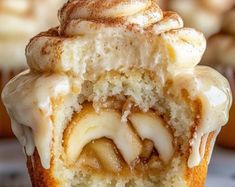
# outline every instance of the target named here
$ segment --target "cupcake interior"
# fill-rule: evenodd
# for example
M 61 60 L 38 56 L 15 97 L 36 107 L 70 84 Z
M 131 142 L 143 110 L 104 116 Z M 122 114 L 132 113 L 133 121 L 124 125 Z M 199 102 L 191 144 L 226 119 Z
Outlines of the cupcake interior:
M 175 98 L 170 89 L 173 80 L 169 80 L 165 87 L 160 87 L 158 77 L 149 71 L 141 69 L 132 69 L 124 73 L 116 71 L 107 72 L 99 77 L 96 81 L 86 81 L 83 85 L 81 94 L 68 96 L 68 98 L 62 101 L 55 101 L 59 107 L 55 108 L 56 114 L 53 118 L 55 126 L 54 132 L 56 135 L 54 139 L 54 153 L 53 164 L 55 175 L 64 180 L 68 186 L 82 186 L 88 184 L 93 185 L 98 183 L 101 185 L 124 185 L 128 186 L 139 185 L 147 185 L 151 186 L 160 185 L 167 186 L 167 183 L 181 186 L 185 186 L 185 174 L 190 147 L 190 140 L 198 121 L 198 116 L 200 116 L 200 102 L 190 100 L 186 90 L 182 90 L 180 97 Z M 205 148 L 206 144 L 201 146 L 201 153 Z M 63 107 L 57 103 L 63 101 Z

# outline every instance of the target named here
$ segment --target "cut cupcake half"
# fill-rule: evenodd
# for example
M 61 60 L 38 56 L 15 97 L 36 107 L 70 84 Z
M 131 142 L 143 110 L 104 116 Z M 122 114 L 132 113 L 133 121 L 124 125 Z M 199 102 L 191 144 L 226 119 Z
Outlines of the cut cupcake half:
M 27 61 L 30 69 L 14 78 L 5 88 L 2 96 L 12 120 L 12 125 L 14 132 L 23 146 L 28 159 L 27 163 L 33 186 L 75 187 L 80 186 L 127 186 L 194 187 L 203 187 L 212 150 L 215 139 L 220 129 L 228 121 L 228 114 L 231 104 L 231 92 L 227 80 L 214 70 L 207 67 L 197 66 L 205 49 L 205 40 L 202 34 L 192 29 L 183 28 L 183 22 L 177 14 L 170 12 L 162 12 L 155 1 L 114 1 L 106 2 L 97 0 L 89 2 L 77 0 L 66 3 L 60 12 L 61 26 L 40 34 L 31 40 L 26 50 Z

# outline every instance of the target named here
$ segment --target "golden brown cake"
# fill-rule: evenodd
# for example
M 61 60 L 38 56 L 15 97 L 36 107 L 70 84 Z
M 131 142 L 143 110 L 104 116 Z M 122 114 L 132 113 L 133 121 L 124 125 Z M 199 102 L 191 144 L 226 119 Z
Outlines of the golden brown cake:
M 57 25 L 56 13 L 58 9 L 62 4 L 66 0 L 1 0 L 0 3 L 0 92 L 1 92 L 5 84 L 13 77 L 25 69 L 26 69 L 25 51 L 25 47 L 29 40 L 33 36 L 43 29 L 48 28 L 48 26 Z M 10 124 L 10 120 L 4 107 L 1 101 L 0 103 L 0 137 L 8 137 L 12 135 Z
M 169 0 L 168 7 L 171 10 L 173 10 L 179 13 L 183 17 L 186 26 L 193 27 L 201 31 L 208 37 L 216 33 L 220 30 L 221 26 L 223 13 L 224 13 L 230 9 L 235 5 L 235 1 L 233 0 Z
M 81 186 L 104 187 L 140 187 L 144 186 L 153 187 L 203 187 L 214 142 L 220 129 L 228 120 L 228 115 L 231 104 L 231 91 L 227 80 L 216 71 L 208 67 L 197 66 L 204 52 L 206 45 L 204 36 L 199 32 L 193 29 L 183 27 L 183 22 L 179 15 L 173 12 L 163 12 L 158 6 L 154 0 L 113 0 L 109 1 L 95 0 L 90 1 L 82 0 L 75 0 L 67 2 L 59 12 L 60 26 L 38 35 L 31 40 L 26 49 L 26 55 L 29 69 L 11 80 L 4 89 L 2 97 L 11 118 L 13 130 L 24 148 L 27 158 L 27 163 L 33 186 L 38 187 L 77 187 Z
M 229 80 L 232 90 L 234 98 L 235 90 L 235 7 L 234 9 L 225 14 L 223 21 L 223 26 L 221 32 L 211 37 L 209 40 L 208 48 L 203 59 L 203 63 L 211 66 L 217 69 Z M 219 136 L 218 141 L 219 144 L 234 149 L 235 147 L 235 106 L 233 103 L 230 113 L 230 119 L 228 123 L 222 130 Z

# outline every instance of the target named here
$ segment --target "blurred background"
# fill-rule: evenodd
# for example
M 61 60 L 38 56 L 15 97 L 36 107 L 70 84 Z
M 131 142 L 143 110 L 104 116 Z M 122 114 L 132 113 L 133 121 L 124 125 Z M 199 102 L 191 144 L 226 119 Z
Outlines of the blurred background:
M 235 5 L 235 0 L 159 0 L 158 2 L 162 9 L 167 10 L 173 10 L 179 13 L 183 18 L 186 27 L 192 27 L 204 33 L 207 39 L 207 49 L 201 63 L 213 67 L 223 74 L 229 80 L 233 93 L 233 98 L 235 95 Z M 9 80 L 17 74 L 27 68 L 26 61 L 24 53 L 25 47 L 31 38 L 36 34 L 47 29 L 58 25 L 57 11 L 63 4 L 67 0 L 0 0 L 0 91 Z M 11 130 L 9 119 L 2 103 L 0 101 L 0 187 L 28 187 L 30 184 L 25 166 L 25 160 L 22 149 L 17 142 Z M 227 125 L 223 128 L 218 138 L 210 166 L 206 187 L 220 187 L 224 185 L 227 187 L 235 187 L 235 105 L 233 105 L 230 114 L 230 120 Z

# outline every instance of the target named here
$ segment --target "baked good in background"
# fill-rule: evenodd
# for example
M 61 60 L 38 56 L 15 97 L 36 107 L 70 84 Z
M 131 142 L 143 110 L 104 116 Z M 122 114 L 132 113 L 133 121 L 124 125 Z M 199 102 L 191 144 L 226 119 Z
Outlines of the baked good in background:
M 39 32 L 49 27 L 54 26 L 58 24 L 56 13 L 65 0 L 1 0 L 0 3 L 0 92 L 5 84 L 7 82 L 14 76 L 26 68 L 25 47 L 29 41 L 30 38 Z M 0 137 L 7 137 L 12 136 L 10 125 L 10 120 L 1 101 L 0 103 Z
M 216 33 L 220 30 L 221 26 L 222 18 L 223 14 L 230 9 L 235 5 L 235 1 L 233 0 L 222 0 L 224 1 L 218 0 L 169 0 L 168 3 L 168 9 L 173 10 L 177 12 L 181 15 L 184 20 L 185 24 L 185 26 L 193 27 L 197 29 L 202 32 L 208 37 Z
M 10 81 L 4 89 L 2 96 L 5 105 L 11 117 L 14 132 L 24 148 L 27 158 L 27 163 L 33 186 L 103 186 L 158 186 L 203 187 L 206 179 L 207 169 L 215 139 L 220 129 L 228 120 L 228 115 L 231 104 L 231 93 L 228 82 L 225 78 L 216 71 L 208 67 L 197 66 L 206 47 L 206 41 L 203 34 L 193 29 L 183 27 L 183 22 L 180 16 L 173 12 L 163 12 L 158 6 L 154 0 L 145 1 L 139 0 L 106 1 L 98 0 L 89 1 L 83 0 L 75 0 L 67 2 L 59 13 L 60 26 L 38 35 L 31 40 L 26 49 L 26 54 L 29 70 L 20 74 Z
M 221 32 L 211 37 L 208 42 L 208 47 L 205 54 L 203 58 L 203 63 L 211 66 L 215 68 L 219 71 L 229 80 L 232 89 L 233 95 L 233 99 L 235 95 L 235 72 L 234 74 L 235 66 L 235 8 L 230 11 L 224 15 L 223 24 Z M 235 147 L 235 106 L 233 103 L 230 113 L 230 119 L 228 123 L 222 130 L 218 138 L 218 143 L 223 146 L 234 149 Z
M 157 0 L 157 3 L 159 7 L 163 10 L 167 10 L 167 8 L 169 0 Z

